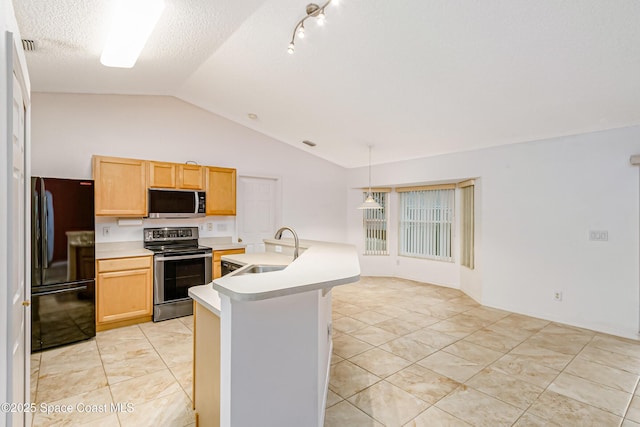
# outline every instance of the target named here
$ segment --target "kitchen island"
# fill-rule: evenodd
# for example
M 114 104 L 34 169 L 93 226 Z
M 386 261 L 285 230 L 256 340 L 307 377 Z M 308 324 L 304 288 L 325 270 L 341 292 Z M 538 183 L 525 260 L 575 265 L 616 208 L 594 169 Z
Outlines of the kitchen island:
M 212 284 L 191 288 L 189 292 L 196 305 L 195 331 L 194 398 L 199 425 L 215 425 L 239 427 L 263 425 L 268 426 L 322 426 L 323 422 L 332 345 L 331 310 L 331 287 L 358 281 L 360 272 L 355 246 L 320 242 L 311 242 L 305 252 L 282 270 L 256 274 L 247 273 L 255 266 L 249 263 L 242 269 L 216 280 Z M 269 252 L 261 255 L 261 262 L 273 260 L 270 264 L 284 266 L 283 255 Z M 249 260 L 258 253 L 233 256 L 232 261 Z M 214 384 L 214 390 L 202 391 L 198 383 L 208 384 Z M 219 417 L 213 409 L 215 397 L 219 398 Z M 219 368 L 208 369 L 202 365 L 219 363 Z M 207 351 L 200 355 L 199 348 Z M 204 401 L 199 397 L 210 396 Z

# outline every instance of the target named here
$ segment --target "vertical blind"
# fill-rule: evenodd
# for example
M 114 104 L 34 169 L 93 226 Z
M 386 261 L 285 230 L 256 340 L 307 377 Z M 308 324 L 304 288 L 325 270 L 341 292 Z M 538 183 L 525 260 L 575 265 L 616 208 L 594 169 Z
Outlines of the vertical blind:
M 459 184 L 461 188 L 461 216 L 461 265 L 465 266 L 471 269 L 475 268 L 474 267 L 474 186 L 473 181 L 469 181 Z
M 452 261 L 452 231 L 454 216 L 454 185 L 432 187 L 435 189 L 409 188 L 396 190 L 400 193 L 400 210 L 399 255 L 424 258 L 447 261 Z
M 363 209 L 363 223 L 365 240 L 364 243 L 364 255 L 388 255 L 387 228 L 387 198 L 388 192 L 384 191 L 373 191 L 372 196 L 382 207 L 382 209 Z M 368 194 L 364 193 L 363 202 Z

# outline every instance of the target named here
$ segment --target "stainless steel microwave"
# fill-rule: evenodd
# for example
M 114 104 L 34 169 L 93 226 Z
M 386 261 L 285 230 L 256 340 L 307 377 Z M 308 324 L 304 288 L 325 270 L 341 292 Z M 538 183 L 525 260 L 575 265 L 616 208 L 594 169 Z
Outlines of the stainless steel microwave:
M 161 189 L 148 189 L 148 196 L 149 218 L 183 218 L 204 217 L 206 214 L 206 193 L 203 191 L 181 190 Z

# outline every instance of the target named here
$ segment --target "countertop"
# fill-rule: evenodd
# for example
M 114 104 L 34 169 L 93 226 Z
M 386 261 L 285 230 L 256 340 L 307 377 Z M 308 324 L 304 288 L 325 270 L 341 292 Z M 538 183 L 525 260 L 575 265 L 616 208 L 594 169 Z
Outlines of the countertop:
M 229 261 L 241 265 L 257 264 L 268 265 L 289 265 L 293 260 L 293 256 L 270 252 L 265 252 L 261 253 L 235 254 L 223 255 L 221 259 L 227 261 Z
M 236 300 L 247 301 L 261 300 L 295 294 L 313 290 L 329 288 L 339 285 L 354 282 L 359 279 L 360 269 L 356 248 L 352 245 L 322 242 L 312 242 L 309 248 L 283 270 L 279 271 L 257 274 L 237 275 L 240 270 L 213 281 L 213 289 Z M 224 259 L 232 260 L 238 256 L 228 256 Z M 258 254 L 248 254 L 247 260 Z M 267 252 L 268 256 L 281 255 Z
M 201 304 L 217 316 L 220 317 L 220 308 L 221 304 L 220 297 L 217 291 L 212 288 L 211 284 L 190 287 L 188 291 L 190 297 L 194 299 L 197 302 Z
M 218 238 L 212 237 L 214 238 L 199 238 L 198 242 L 200 245 L 212 248 L 214 251 L 223 250 L 243 249 L 246 248 L 246 244 L 236 243 L 232 243 L 230 239 L 226 242 L 224 238 Z
M 272 238 L 262 239 L 265 244 L 293 247 L 295 246 L 295 240 L 292 238 L 286 238 L 278 239 Z M 335 243 L 328 242 L 311 240 L 299 239 L 299 247 L 302 249 L 306 249 L 312 246 L 319 245 L 324 245 L 339 244 Z
M 95 260 L 101 259 L 120 258 L 143 256 L 148 256 L 153 255 L 152 251 L 143 248 L 143 241 L 129 241 L 125 242 L 104 242 L 95 244 Z M 212 237 L 214 238 L 200 238 L 198 241 L 200 245 L 212 248 L 215 251 L 221 250 L 242 249 L 246 247 L 244 244 L 232 243 L 230 238 Z
M 95 260 L 103 259 L 118 258 L 144 256 L 149 256 L 154 255 L 152 251 L 143 248 L 143 241 L 130 241 L 126 242 L 117 242 L 95 243 Z

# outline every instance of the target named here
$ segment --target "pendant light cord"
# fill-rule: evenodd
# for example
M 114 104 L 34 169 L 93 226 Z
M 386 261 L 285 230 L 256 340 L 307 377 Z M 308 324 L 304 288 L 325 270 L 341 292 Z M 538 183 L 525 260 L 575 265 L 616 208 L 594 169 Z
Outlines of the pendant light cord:
M 371 186 L 371 150 L 372 146 L 371 145 L 367 146 L 369 147 L 369 195 L 372 195 Z

